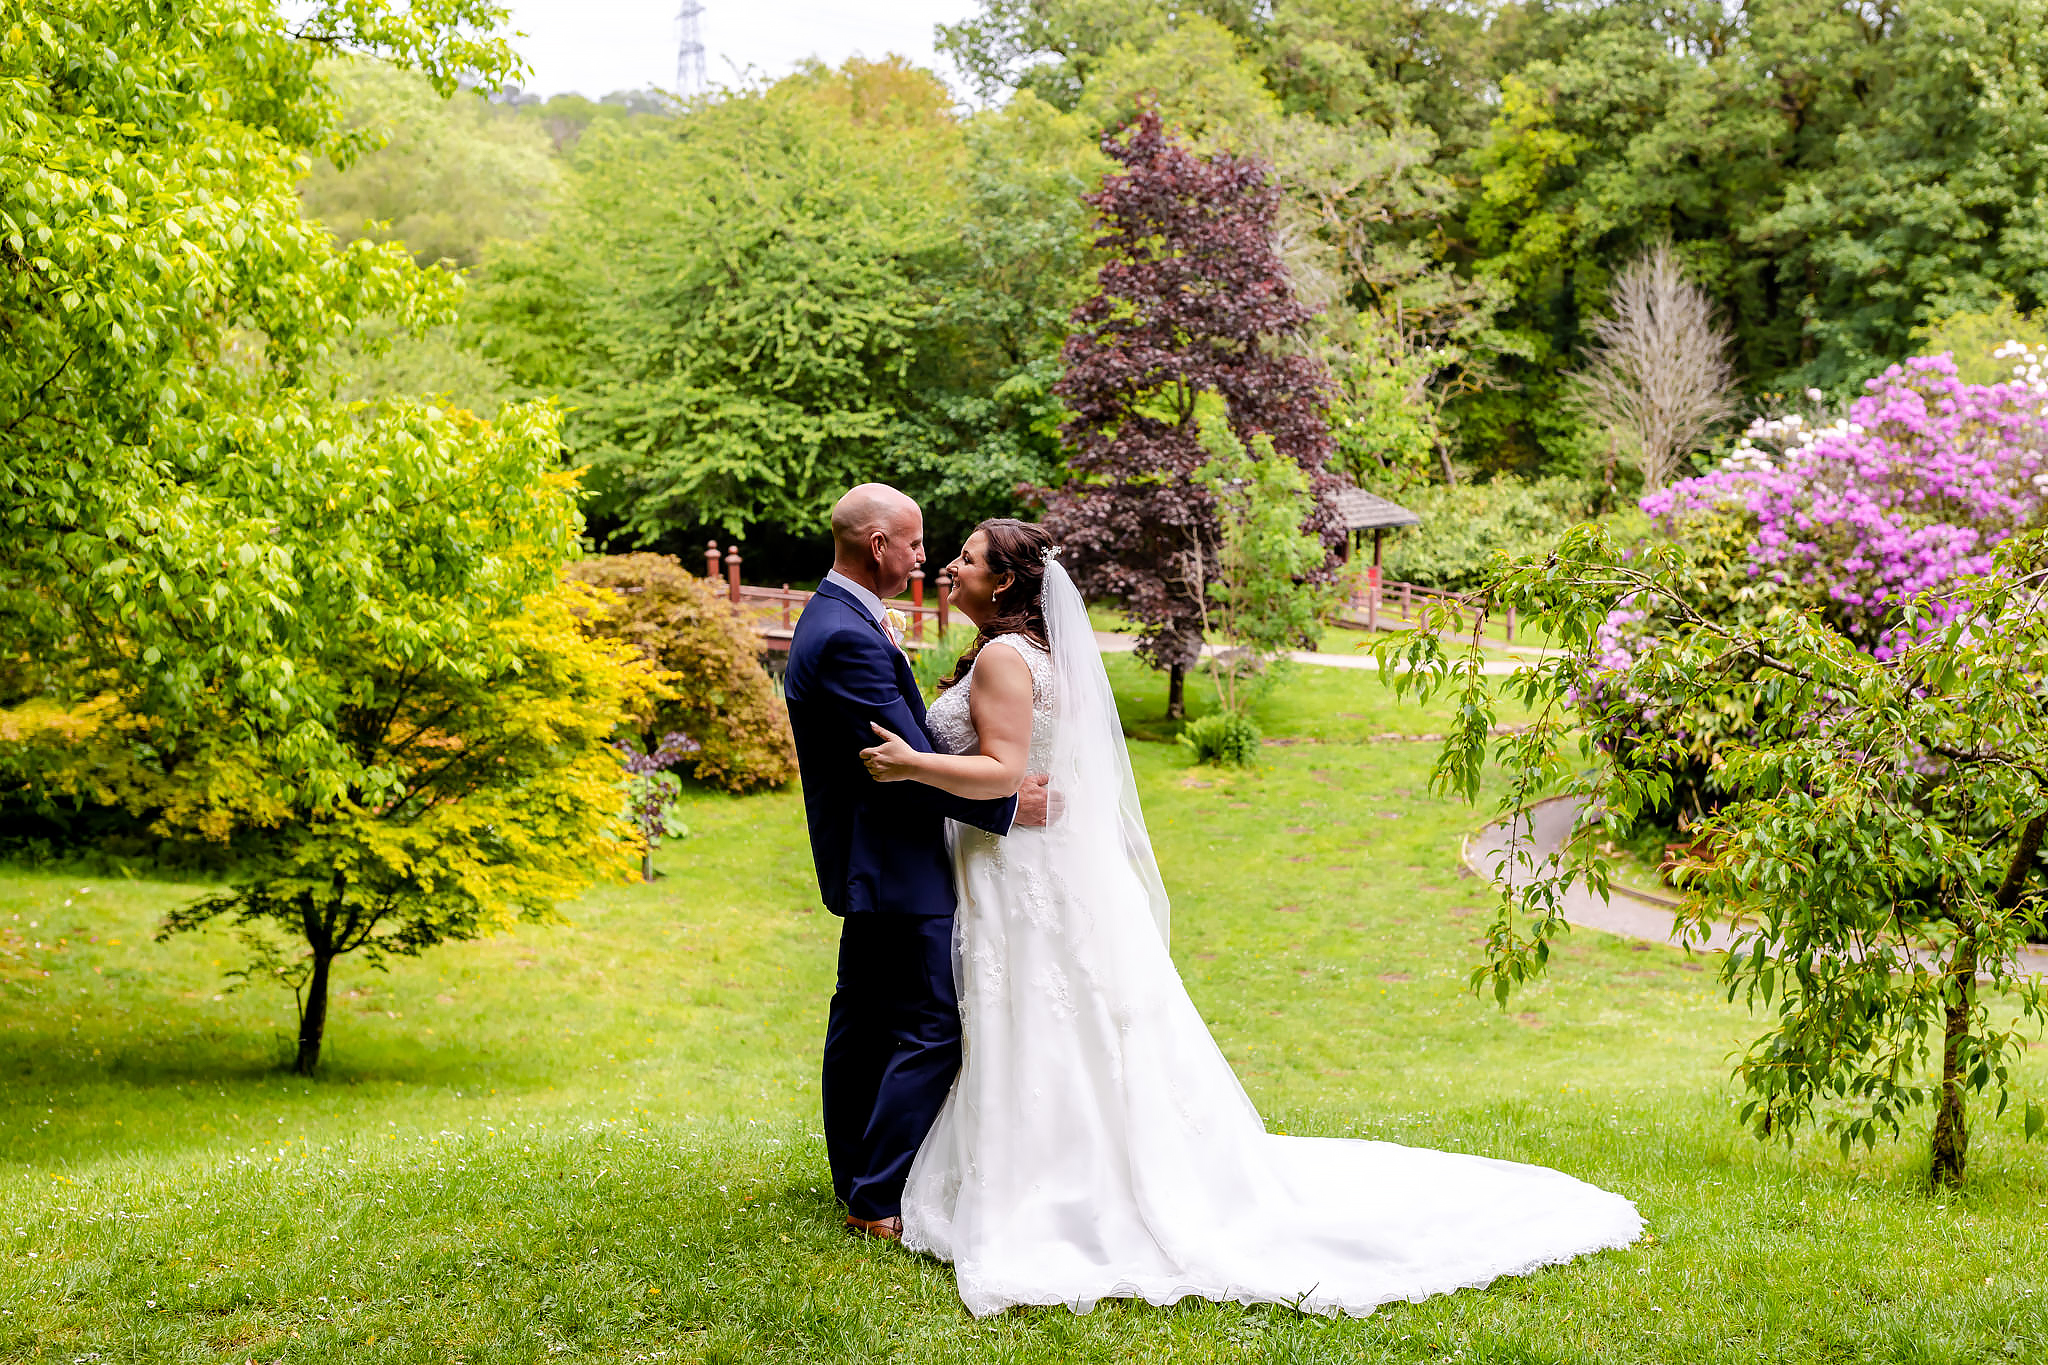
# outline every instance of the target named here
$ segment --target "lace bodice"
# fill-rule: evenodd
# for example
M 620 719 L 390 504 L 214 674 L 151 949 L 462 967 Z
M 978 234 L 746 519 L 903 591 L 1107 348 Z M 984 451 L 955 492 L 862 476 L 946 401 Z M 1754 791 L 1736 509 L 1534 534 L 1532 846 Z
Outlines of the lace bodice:
M 1006 634 L 989 641 L 984 649 L 1000 644 L 1012 646 L 1025 662 L 1032 676 L 1033 712 L 1029 765 L 1032 772 L 1046 772 L 1050 766 L 1053 719 L 1053 671 L 1050 655 L 1021 634 Z M 952 754 L 974 753 L 980 741 L 970 713 L 970 697 L 977 671 L 971 669 L 965 681 L 941 693 L 927 711 L 927 728 L 937 751 Z

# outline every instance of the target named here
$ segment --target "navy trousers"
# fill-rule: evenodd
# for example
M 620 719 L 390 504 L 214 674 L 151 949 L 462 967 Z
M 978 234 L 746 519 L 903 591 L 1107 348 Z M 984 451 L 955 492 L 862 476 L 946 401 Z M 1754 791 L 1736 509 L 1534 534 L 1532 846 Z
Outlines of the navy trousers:
M 874 1219 L 899 1216 L 902 1191 L 915 1153 L 936 1119 L 961 1062 L 961 1033 L 951 954 L 953 917 L 867 912 L 843 917 L 836 989 L 831 1001 L 824 1051 L 822 1091 L 825 1137 L 835 1193 L 855 1218 Z

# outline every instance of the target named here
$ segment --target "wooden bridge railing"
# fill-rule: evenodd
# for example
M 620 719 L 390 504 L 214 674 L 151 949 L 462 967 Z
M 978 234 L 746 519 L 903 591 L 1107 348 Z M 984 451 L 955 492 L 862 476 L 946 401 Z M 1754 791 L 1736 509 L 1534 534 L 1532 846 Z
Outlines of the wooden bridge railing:
M 1414 624 L 1420 607 L 1434 600 L 1450 607 L 1460 621 L 1475 619 L 1488 605 L 1475 596 L 1398 581 L 1380 581 L 1376 567 L 1359 578 L 1343 615 L 1345 623 L 1377 632 L 1384 624 L 1389 628 L 1406 628 Z M 1498 629 L 1505 644 L 1515 642 L 1516 614 L 1511 606 L 1500 612 L 1490 612 L 1486 625 L 1488 635 Z
M 765 648 L 786 653 L 797 617 L 813 592 L 784 585 L 779 588 L 748 586 L 741 582 L 742 555 L 736 543 L 722 553 L 715 539 L 705 546 L 707 580 L 724 579 L 731 604 L 762 638 Z M 950 583 L 943 571 L 936 576 L 934 603 L 926 604 L 926 575 L 919 569 L 911 574 L 909 599 L 891 599 L 884 604 L 907 617 L 905 647 L 915 650 L 935 646 L 943 640 L 951 621 L 949 597 Z
M 779 588 L 751 586 L 741 583 L 742 556 L 737 543 L 722 551 L 715 540 L 706 543 L 706 579 L 725 581 L 729 600 L 762 638 L 766 649 L 787 651 L 796 618 L 813 592 L 784 585 Z M 1475 618 L 1484 605 L 1468 595 L 1397 581 L 1377 581 L 1376 571 L 1360 577 L 1340 620 L 1371 631 L 1412 626 L 1420 606 L 1433 600 L 1448 604 L 1461 621 Z M 931 647 L 942 641 L 951 623 L 949 579 L 942 571 L 936 577 L 932 602 L 927 604 L 926 575 L 921 570 L 912 572 L 909 598 L 890 600 L 885 604 L 907 617 L 906 647 L 914 650 Z M 1511 607 L 1488 618 L 1487 635 L 1498 632 L 1506 644 L 1515 642 L 1516 613 Z

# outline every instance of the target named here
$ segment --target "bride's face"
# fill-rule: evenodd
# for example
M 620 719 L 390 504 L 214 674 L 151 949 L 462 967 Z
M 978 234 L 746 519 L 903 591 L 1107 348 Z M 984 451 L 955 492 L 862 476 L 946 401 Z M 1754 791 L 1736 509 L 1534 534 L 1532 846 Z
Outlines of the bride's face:
M 986 558 L 988 546 L 986 534 L 978 531 L 971 536 L 945 571 L 951 582 L 951 605 L 978 626 L 995 615 L 995 596 L 1012 581 L 1015 575 L 1006 572 L 999 575 L 991 571 Z

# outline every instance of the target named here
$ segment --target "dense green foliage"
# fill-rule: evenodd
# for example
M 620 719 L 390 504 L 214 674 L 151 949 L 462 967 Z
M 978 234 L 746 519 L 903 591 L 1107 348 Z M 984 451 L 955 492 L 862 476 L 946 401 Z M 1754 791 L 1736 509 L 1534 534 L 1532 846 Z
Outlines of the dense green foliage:
M 492 85 L 518 69 L 489 0 L 330 0 L 285 19 L 254 0 L 139 0 L 10 18 L 0 26 L 0 330 L 9 340 L 0 380 L 0 622 L 8 656 L 33 660 L 32 676 L 14 676 L 0 762 L 14 797 L 112 805 L 155 828 L 233 845 L 230 884 L 166 917 L 165 934 L 229 917 L 254 956 L 241 974 L 277 975 L 301 994 L 298 1071 L 318 1062 L 333 960 L 351 952 L 375 960 L 490 931 L 579 891 L 623 849 L 618 760 L 604 742 L 645 685 L 644 668 L 577 631 L 559 569 L 581 549 L 574 477 L 558 467 L 558 414 L 545 404 L 505 407 L 484 418 L 405 397 L 361 405 L 340 395 L 330 363 L 338 351 L 452 320 L 455 282 L 394 243 L 338 240 L 304 216 L 295 185 L 311 153 L 345 164 L 375 138 L 346 126 L 316 63 L 329 51 L 367 53 L 418 69 L 441 96 L 468 80 Z
M 1142 52 L 1164 53 L 1225 29 L 1243 82 L 1272 93 L 1290 121 L 1311 120 L 1363 145 L 1394 135 L 1419 139 L 1425 151 L 1409 184 L 1447 176 L 1457 193 L 1406 221 L 1383 214 L 1371 237 L 1382 256 L 1391 245 L 1448 238 L 1468 280 L 1501 288 L 1476 365 L 1512 382 L 1500 387 L 1464 361 L 1445 366 L 1430 383 L 1465 388 L 1448 396 L 1461 454 L 1476 467 L 1582 473 L 1600 447 L 1560 407 L 1559 378 L 1580 350 L 1618 264 L 1667 235 L 1728 315 L 1751 391 L 1847 388 L 1911 351 L 1911 329 L 2012 295 L 2023 310 L 2041 306 L 2048 283 L 2036 205 L 2048 187 L 2047 13 L 2037 0 L 1958 0 L 1848 7 L 1825 0 L 1755 0 L 1738 6 L 1680 9 L 1628 0 L 1582 5 L 1515 3 L 1450 8 L 1413 0 L 1284 0 L 1267 8 L 1225 0 L 1173 6 L 1052 0 L 987 0 L 978 18 L 948 30 L 948 49 L 987 93 L 1020 86 L 1061 107 L 1089 108 L 1090 92 Z M 1338 291 L 1360 309 L 1377 305 L 1369 269 L 1350 262 Z
M 945 535 L 1016 505 L 1016 485 L 1047 480 L 1055 468 L 1047 393 L 1067 308 L 1081 281 L 1079 196 L 1097 156 L 1057 113 L 1031 100 L 963 126 L 936 80 L 896 63 L 854 63 L 713 101 L 679 119 L 595 126 L 574 144 L 569 192 L 545 235 L 493 261 L 475 313 L 487 346 L 530 391 L 565 395 L 573 405 L 566 435 L 575 458 L 592 465 L 597 515 L 642 543 L 707 526 L 735 534 L 757 523 L 815 530 L 840 491 L 863 478 L 889 479 L 919 494 L 934 532 Z
M 403 134 L 346 170 L 317 166 L 306 195 L 345 234 L 374 212 L 423 257 L 479 262 L 462 332 L 345 367 L 360 397 L 426 389 L 480 410 L 507 393 L 564 398 L 569 458 L 590 468 L 595 525 L 624 544 L 673 548 L 694 533 L 749 536 L 787 574 L 835 491 L 855 477 L 885 477 L 921 498 L 936 542 L 947 542 L 983 515 L 1024 511 L 1019 485 L 1059 486 L 1059 342 L 1093 279 L 1090 213 L 1078 202 L 1107 168 L 1096 143 L 1148 103 L 1200 150 L 1245 152 L 1267 163 L 1281 196 L 1277 240 L 1298 295 L 1319 313 L 1305 342 L 1335 381 L 1328 414 L 1339 469 L 1380 492 L 1517 472 L 1562 516 L 1629 494 L 1606 477 L 1614 442 L 1565 401 L 1619 266 L 1666 238 L 1734 332 L 1736 367 L 1750 400 L 1817 387 L 1838 399 L 1886 363 L 1943 340 L 1976 342 L 1957 317 L 2019 317 L 2048 302 L 2036 205 L 2048 187 L 2042 0 L 1946 0 L 1915 7 L 1778 0 L 1684 12 L 1632 0 L 1446 7 L 1419 0 L 1284 0 L 1277 4 L 992 0 L 941 39 L 986 105 L 961 113 L 934 80 L 893 61 L 821 68 L 680 105 L 647 94 L 431 105 L 403 74 L 350 74 L 351 120 Z
M 285 491 L 319 486 L 350 461 L 471 439 L 438 417 L 414 411 L 363 422 L 302 384 L 303 373 L 361 318 L 382 314 L 408 326 L 447 316 L 452 301 L 442 277 L 421 274 L 401 252 L 360 241 L 343 250 L 302 218 L 293 187 L 296 157 L 327 140 L 333 109 L 313 71 L 316 47 L 289 39 L 271 9 L 252 0 L 138 3 L 51 12 L 0 27 L 0 324 L 7 341 L 0 383 L 0 613 L 10 653 L 25 650 L 68 685 L 83 671 L 110 677 L 145 714 L 168 717 L 197 706 L 208 689 L 228 688 L 287 731 L 302 722 L 314 681 L 292 675 L 279 641 L 309 626 L 295 605 L 306 567 L 279 538 L 279 520 L 333 515 Z M 307 20 L 315 32 L 420 58 L 438 80 L 457 69 L 505 70 L 513 59 L 500 42 L 464 39 L 461 24 L 497 14 L 479 0 L 439 0 L 394 16 L 375 3 L 322 6 Z M 297 742 L 303 760 L 317 766 L 333 740 L 308 731 Z

